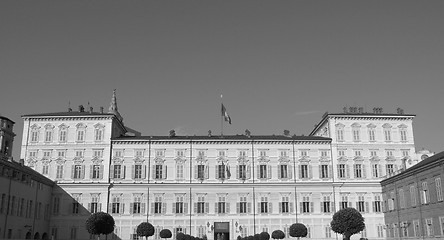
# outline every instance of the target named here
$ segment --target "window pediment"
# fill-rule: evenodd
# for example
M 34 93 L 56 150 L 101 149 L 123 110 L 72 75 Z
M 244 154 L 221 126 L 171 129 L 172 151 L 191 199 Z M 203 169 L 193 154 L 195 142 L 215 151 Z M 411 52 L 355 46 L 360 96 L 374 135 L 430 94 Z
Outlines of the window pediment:
M 301 162 L 310 162 L 310 157 L 308 156 L 301 156 L 299 160 Z
M 353 123 L 351 126 L 355 128 L 358 128 L 362 126 L 358 123 Z
M 373 156 L 368 160 L 373 161 L 380 161 L 380 158 L 377 156 Z
M 30 127 L 32 130 L 36 130 L 40 129 L 40 126 L 36 125 L 38 124 L 34 124 Z
M 346 162 L 349 160 L 344 156 L 342 156 L 338 158 L 338 161 L 341 162 Z
M 403 124 L 401 124 L 397 126 L 399 127 L 397 128 L 407 128 L 407 125 Z
M 381 126 L 384 128 L 390 128 L 393 126 L 391 125 L 392 124 L 386 123 Z
M 323 156 L 324 157 L 320 157 L 319 161 L 322 162 L 330 162 L 331 159 L 329 157 Z
M 396 158 L 393 156 L 387 156 L 386 159 L 388 161 L 396 161 Z
M 86 128 L 87 127 L 86 124 L 82 123 L 80 123 L 76 124 L 76 127 L 79 128 Z
M 103 161 L 103 160 L 96 157 L 92 159 L 92 163 L 95 165 L 101 165 Z
M 355 156 L 353 160 L 356 161 L 362 161 L 365 159 L 361 156 Z
M 258 159 L 258 162 L 261 163 L 268 163 L 270 160 L 269 159 L 265 157 L 262 157 Z
M 286 164 L 290 162 L 290 158 L 288 157 L 280 157 L 278 160 L 279 163 L 281 164 L 285 163 Z
M 376 125 L 372 123 L 371 123 L 366 126 L 369 128 L 376 128 Z
M 83 164 L 84 162 L 84 158 L 78 157 L 77 157 L 73 159 L 74 163 L 74 164 L 79 165 Z
M 158 165 L 163 165 L 165 161 L 165 159 L 158 157 L 157 156 L 154 160 L 155 164 Z
M 120 158 L 113 157 L 115 158 L 112 159 L 112 163 L 115 165 L 120 165 L 124 163 L 124 159 Z
M 60 129 L 64 129 L 69 128 L 69 126 L 63 123 L 59 125 L 58 128 Z
M 105 128 L 105 125 L 104 125 L 100 123 L 96 123 L 94 126 L 93 124 L 94 128 Z
M 135 157 L 134 160 L 135 163 L 137 164 L 141 164 L 146 160 L 143 158 L 139 157 Z
M 54 129 L 55 126 L 51 124 L 49 124 L 49 123 L 45 125 L 45 129 Z
M 336 125 L 335 123 L 336 128 L 344 128 L 345 126 L 345 125 L 341 123 L 337 123 Z
M 66 163 L 66 159 L 60 158 L 56 159 L 55 162 L 59 165 L 64 165 Z

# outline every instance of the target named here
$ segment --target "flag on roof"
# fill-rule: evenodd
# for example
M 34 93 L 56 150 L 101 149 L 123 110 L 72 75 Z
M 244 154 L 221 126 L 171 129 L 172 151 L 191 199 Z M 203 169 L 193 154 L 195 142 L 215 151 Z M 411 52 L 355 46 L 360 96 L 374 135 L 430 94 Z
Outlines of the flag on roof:
M 231 118 L 228 114 L 224 105 L 222 104 L 221 112 L 222 116 L 223 118 L 224 116 L 224 120 L 230 124 L 231 124 Z

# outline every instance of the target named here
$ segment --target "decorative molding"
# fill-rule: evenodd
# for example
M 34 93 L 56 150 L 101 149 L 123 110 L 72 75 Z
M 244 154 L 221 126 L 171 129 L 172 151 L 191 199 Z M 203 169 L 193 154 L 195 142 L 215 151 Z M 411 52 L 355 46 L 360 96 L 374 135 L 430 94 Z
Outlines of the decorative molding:
M 117 157 L 113 157 L 112 160 L 112 164 L 116 165 L 120 165 L 124 163 L 124 159 L 122 158 Z
M 381 126 L 384 128 L 392 128 L 392 125 L 388 123 L 386 123 Z
M 348 161 L 347 157 L 343 156 L 342 156 L 337 159 L 339 163 L 340 162 L 347 162 Z
M 97 157 L 93 157 L 91 160 L 94 165 L 101 165 L 103 161 L 103 159 Z

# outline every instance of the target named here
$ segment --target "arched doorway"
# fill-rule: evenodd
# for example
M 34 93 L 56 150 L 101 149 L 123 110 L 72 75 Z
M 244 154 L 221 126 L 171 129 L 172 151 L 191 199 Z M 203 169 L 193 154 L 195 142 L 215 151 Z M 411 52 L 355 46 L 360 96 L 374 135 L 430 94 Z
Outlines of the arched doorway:
M 42 240 L 48 240 L 48 236 L 47 233 L 43 233 L 42 236 Z
M 26 234 L 25 239 L 31 239 L 31 232 L 28 231 Z
M 40 235 L 37 231 L 34 235 L 34 239 L 40 239 Z

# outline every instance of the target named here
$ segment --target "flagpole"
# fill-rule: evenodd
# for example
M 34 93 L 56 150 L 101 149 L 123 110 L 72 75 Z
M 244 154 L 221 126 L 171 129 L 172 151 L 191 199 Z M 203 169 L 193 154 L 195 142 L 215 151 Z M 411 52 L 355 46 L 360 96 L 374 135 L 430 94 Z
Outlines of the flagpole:
M 222 102 L 222 100 L 223 96 L 221 93 L 221 111 L 220 115 L 221 119 L 221 138 L 223 135 L 223 122 L 224 118 L 223 120 L 224 117 L 222 113 L 223 100 Z

